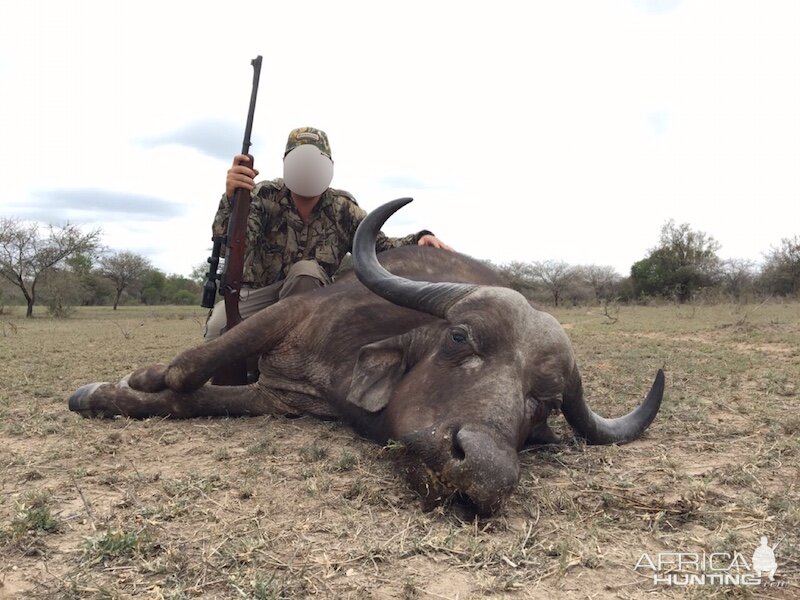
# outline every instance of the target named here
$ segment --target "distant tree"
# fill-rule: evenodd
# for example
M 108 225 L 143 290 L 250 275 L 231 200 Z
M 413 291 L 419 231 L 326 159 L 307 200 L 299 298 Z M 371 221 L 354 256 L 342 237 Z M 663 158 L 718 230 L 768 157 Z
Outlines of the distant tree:
M 139 282 L 148 271 L 152 268 L 149 260 L 142 256 L 128 251 L 119 251 L 103 257 L 101 261 L 101 273 L 107 278 L 113 282 L 116 294 L 113 305 L 113 310 L 117 309 L 122 292 L 131 285 Z
M 98 269 L 94 269 L 90 274 L 81 280 L 83 292 L 81 304 L 85 306 L 91 306 L 106 305 L 112 302 L 116 292 L 113 282 L 104 276 Z
M 721 262 L 720 269 L 721 281 L 725 291 L 737 302 L 741 301 L 746 292 L 753 287 L 756 271 L 754 261 L 743 259 L 729 259 Z
M 569 278 L 560 298 L 560 303 L 563 305 L 568 302 L 575 306 L 585 305 L 594 303 L 595 299 L 595 295 L 590 285 L 584 280 L 578 276 L 578 269 L 581 267 L 573 267 L 572 277 Z
M 631 275 L 637 294 L 658 295 L 676 298 L 681 304 L 687 302 L 698 289 L 713 284 L 718 275 L 719 261 L 716 252 L 720 247 L 714 238 L 703 232 L 692 230 L 688 224 L 677 225 L 670 219 L 662 228 L 659 245 L 651 251 L 648 257 L 634 264 L 631 269 Z
M 66 318 L 74 314 L 74 307 L 82 302 L 85 291 L 78 273 L 68 268 L 55 268 L 48 271 L 41 276 L 38 288 L 38 298 L 40 303 L 45 305 L 50 315 L 57 318 Z
M 153 268 L 149 268 L 143 275 L 141 281 L 141 300 L 144 304 L 151 305 L 155 305 L 163 303 L 166 297 L 165 293 L 166 281 L 166 275 L 160 270 Z
M 84 233 L 75 225 L 66 224 L 60 227 L 48 224 L 46 236 L 40 233 L 38 223 L 26 224 L 16 219 L 0 218 L 0 275 L 20 289 L 27 303 L 26 317 L 31 318 L 36 300 L 36 286 L 44 274 L 63 265 L 67 259 L 79 254 L 91 254 L 97 250 L 101 233 L 99 229 Z
M 199 263 L 192 268 L 190 275 L 190 279 L 197 282 L 201 285 L 205 283 L 209 267 L 209 263 L 206 261 L 202 261 L 204 262 Z
M 114 295 L 114 289 L 111 281 L 102 274 L 101 270 L 95 267 L 96 256 L 81 253 L 69 258 L 65 261 L 66 269 L 74 275 L 78 286 L 74 289 L 79 292 L 75 303 L 85 306 L 90 306 L 107 304 Z
M 761 276 L 764 285 L 770 293 L 786 296 L 800 294 L 800 235 L 792 238 L 783 238 L 777 248 L 773 248 L 766 257 Z
M 77 253 L 65 259 L 64 263 L 69 269 L 79 277 L 83 277 L 88 275 L 91 273 L 93 266 L 93 256 L 87 253 Z
M 519 292 L 527 298 L 532 298 L 537 286 L 537 281 L 533 265 L 529 263 L 518 261 L 512 261 L 512 262 L 504 264 L 499 267 L 499 271 L 508 279 L 510 287 Z
M 627 303 L 637 301 L 637 294 L 631 276 L 626 277 L 622 277 L 617 283 L 615 287 L 616 291 L 616 298 L 621 301 Z
M 587 265 L 576 268 L 576 276 L 587 285 L 591 287 L 595 297 L 595 301 L 599 303 L 610 298 L 614 294 L 614 290 L 621 278 L 615 269 L 610 266 Z
M 171 304 L 179 304 L 188 305 L 200 302 L 202 287 L 198 282 L 184 276 L 172 274 L 165 278 L 163 289 L 163 296 L 162 301 Z
M 574 277 L 575 272 L 575 268 L 566 263 L 561 261 L 548 260 L 535 262 L 531 264 L 531 271 L 534 277 L 547 289 L 551 296 L 556 307 L 559 305 L 565 291 Z

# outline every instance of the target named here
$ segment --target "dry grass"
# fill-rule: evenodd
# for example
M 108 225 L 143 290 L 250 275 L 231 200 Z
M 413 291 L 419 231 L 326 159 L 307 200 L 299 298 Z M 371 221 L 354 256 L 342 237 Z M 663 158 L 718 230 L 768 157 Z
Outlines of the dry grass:
M 589 447 L 573 440 L 564 425 L 565 444 L 525 451 L 521 486 L 497 517 L 479 521 L 458 507 L 426 513 L 392 468 L 392 448 L 380 448 L 355 436 L 346 426 L 307 419 L 84 420 L 68 412 L 65 397 L 80 384 L 101 379 L 115 380 L 139 365 L 167 359 L 200 339 L 201 308 L 82 309 L 68 321 L 3 315 L 0 342 L 4 361 L 0 386 L 0 598 L 293 598 L 309 596 L 347 598 L 797 598 L 800 591 L 800 417 L 797 410 L 800 378 L 800 304 L 757 306 L 621 308 L 613 325 L 601 309 L 557 310 L 577 349 L 590 403 L 600 414 L 620 414 L 646 391 L 657 367 L 665 366 L 669 384 L 662 413 L 644 439 L 623 447 Z M 643 552 L 741 551 L 748 561 L 762 534 L 777 542 L 780 588 L 696 587 L 689 590 L 660 586 L 632 569 Z

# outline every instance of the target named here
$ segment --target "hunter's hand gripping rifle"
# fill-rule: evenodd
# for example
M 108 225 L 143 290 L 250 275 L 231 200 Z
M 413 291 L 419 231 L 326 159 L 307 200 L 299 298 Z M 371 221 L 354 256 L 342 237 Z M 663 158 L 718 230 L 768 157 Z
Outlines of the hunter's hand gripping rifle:
M 228 222 L 227 236 L 212 236 L 212 254 L 207 260 L 209 266 L 201 306 L 205 308 L 213 308 L 217 292 L 217 279 L 221 280 L 219 293 L 224 297 L 227 322 L 226 331 L 240 323 L 242 319 L 239 310 L 239 296 L 242 284 L 247 224 L 251 198 L 250 191 L 244 188 L 236 188 L 231 202 L 232 206 Z M 241 154 L 248 156 L 248 162 L 240 164 L 253 168 L 253 157 L 249 154 L 251 134 L 259 81 L 262 58 L 260 55 L 251 61 L 254 71 L 250 103 Z M 247 382 L 247 372 L 245 360 L 238 363 L 227 365 L 219 370 L 211 381 L 216 385 L 241 385 Z M 224 267 L 221 276 L 217 273 L 222 245 L 226 247 Z

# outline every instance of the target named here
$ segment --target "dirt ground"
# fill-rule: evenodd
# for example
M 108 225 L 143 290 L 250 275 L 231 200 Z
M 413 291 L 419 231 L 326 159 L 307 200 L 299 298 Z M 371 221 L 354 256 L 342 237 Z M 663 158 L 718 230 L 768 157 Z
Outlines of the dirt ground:
M 800 598 L 800 304 L 769 302 L 759 305 L 622 307 L 612 320 L 599 309 L 576 308 L 553 311 L 569 333 L 579 359 L 589 403 L 600 415 L 615 416 L 630 410 L 646 392 L 658 367 L 667 371 L 667 389 L 661 413 L 642 440 L 623 446 L 591 447 L 575 440 L 561 417 L 555 419 L 564 443 L 522 452 L 523 476 L 516 493 L 497 516 L 481 520 L 457 505 L 426 513 L 394 469 L 392 450 L 361 439 L 344 425 L 306 418 L 87 420 L 67 411 L 66 399 L 75 388 L 90 381 L 114 380 L 143 364 L 162 362 L 201 339 L 202 308 L 85 308 L 69 319 L 23 318 L 21 308 L 0 318 L 0 598 L 157 598 L 403 598 L 408 599 L 531 598 Z M 710 582 L 675 585 L 680 579 L 700 572 L 691 555 L 715 556 L 717 566 L 751 560 L 762 536 L 767 536 L 777 561 L 776 581 L 752 585 Z M 643 559 L 672 561 L 655 574 Z

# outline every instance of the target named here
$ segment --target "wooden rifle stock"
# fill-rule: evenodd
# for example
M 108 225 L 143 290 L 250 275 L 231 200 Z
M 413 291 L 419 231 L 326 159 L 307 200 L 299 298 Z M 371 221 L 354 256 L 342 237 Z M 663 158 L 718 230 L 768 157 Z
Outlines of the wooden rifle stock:
M 228 223 L 224 269 L 221 278 L 220 293 L 224 298 L 227 323 L 225 332 L 242 322 L 239 308 L 239 298 L 242 285 L 248 217 L 251 203 L 250 191 L 243 188 L 237 188 L 231 201 L 232 205 Z M 241 154 L 248 156 L 248 161 L 240 163 L 252 169 L 254 165 L 253 157 L 249 153 L 251 134 L 260 74 L 262 57 L 260 55 L 251 61 L 254 71 L 250 103 L 242 150 Z M 221 366 L 212 379 L 213 385 L 242 385 L 247 383 L 247 365 L 245 359 Z

